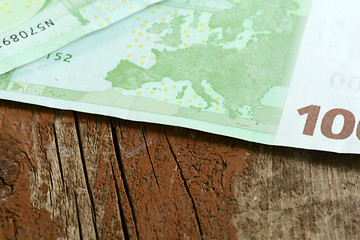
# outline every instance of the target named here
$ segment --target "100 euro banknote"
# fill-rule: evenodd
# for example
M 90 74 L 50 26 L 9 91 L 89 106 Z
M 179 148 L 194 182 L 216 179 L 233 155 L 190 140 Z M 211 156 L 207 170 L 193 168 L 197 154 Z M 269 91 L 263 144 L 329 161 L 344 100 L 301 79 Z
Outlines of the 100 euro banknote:
M 87 36 L 33 63 L 1 76 L 0 81 L 0 98 L 64 109 L 69 109 L 118 117 L 127 119 L 181 126 L 267 144 L 350 153 L 360 153 L 360 108 L 358 104 L 358 94 L 360 90 L 360 77 L 358 71 L 360 57 L 359 26 L 359 3 L 355 1 L 331 0 L 257 0 L 253 1 L 217 0 L 168 0 L 150 7 L 104 30 Z
M 63 1 L 57 0 L 0 0 L 0 74 L 4 73 L 18 67 L 33 61 L 89 33 L 106 27 L 160 0 L 67 0 Z

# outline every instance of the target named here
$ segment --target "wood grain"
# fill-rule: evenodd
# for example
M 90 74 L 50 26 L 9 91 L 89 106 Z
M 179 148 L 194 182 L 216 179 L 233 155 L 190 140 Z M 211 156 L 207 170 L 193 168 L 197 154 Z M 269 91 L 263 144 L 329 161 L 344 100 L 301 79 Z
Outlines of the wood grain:
M 4 101 L 0 101 L 0 239 L 238 239 L 289 238 L 310 239 L 357 238 L 360 232 L 360 197 L 358 187 L 360 180 L 360 158 L 356 155 L 346 155 L 266 146 L 181 128 L 139 123 L 100 116 L 55 110 Z

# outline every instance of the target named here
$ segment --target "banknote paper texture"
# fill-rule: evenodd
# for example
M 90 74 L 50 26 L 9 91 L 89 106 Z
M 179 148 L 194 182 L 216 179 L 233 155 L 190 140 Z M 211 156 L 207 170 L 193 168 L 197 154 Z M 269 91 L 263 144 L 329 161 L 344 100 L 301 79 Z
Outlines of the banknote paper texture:
M 0 76 L 0 98 L 64 109 L 69 109 L 135 120 L 187 127 L 261 143 L 340 152 L 358 153 L 360 109 L 357 105 L 357 93 L 360 88 L 360 80 L 356 74 L 359 58 L 358 54 L 360 29 L 357 24 L 360 3 L 331 0 L 304 1 L 294 0 L 255 1 L 235 0 L 168 0 L 151 6 L 103 30 L 89 35 L 28 65 Z
M 314 1 L 302 42 L 287 98 L 282 117 L 276 136 L 275 144 L 279 145 L 294 146 L 313 149 L 352 153 L 360 153 L 360 108 L 359 99 L 360 87 L 360 41 L 360 14 L 360 4 L 356 2 L 330 0 L 332 1 Z
M 0 0 L 0 74 L 4 73 L 13 69 L 35 60 L 91 32 L 102 29 L 122 19 L 143 9 L 149 5 L 161 0 L 74 0 L 70 1 L 50 0 Z

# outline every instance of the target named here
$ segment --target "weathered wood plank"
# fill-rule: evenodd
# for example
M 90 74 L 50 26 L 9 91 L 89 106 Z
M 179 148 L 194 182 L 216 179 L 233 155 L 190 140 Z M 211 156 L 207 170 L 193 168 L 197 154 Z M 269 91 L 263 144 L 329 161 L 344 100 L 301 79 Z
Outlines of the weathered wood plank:
M 11 107 L 1 106 L 0 124 L 1 128 L 0 134 L 1 144 L 0 152 L 1 172 L 4 188 L 10 190 L 6 192 L 2 191 L 1 211 L 1 215 L 4 220 L 1 225 L 1 235 L 10 238 L 32 238 L 49 236 L 51 238 L 58 236 L 65 236 L 65 232 L 64 225 L 59 218 L 55 211 L 50 211 L 52 202 L 49 197 L 49 189 L 52 187 L 50 171 L 51 167 L 47 161 L 47 154 L 56 156 L 56 148 L 54 143 L 51 147 L 51 139 L 53 131 L 54 115 L 51 110 L 42 113 L 44 122 L 41 126 L 36 124 L 36 120 L 41 116 L 35 113 L 33 114 L 30 107 L 22 105 L 15 107 Z
M 121 178 L 121 173 L 119 168 L 113 141 L 110 119 L 102 117 L 84 114 L 78 114 L 78 133 L 80 136 L 85 168 L 87 173 L 87 177 L 96 216 L 96 226 L 98 233 L 100 239 L 122 239 L 127 238 L 136 239 L 137 235 L 132 214 L 130 208 L 129 201 L 124 188 L 124 184 Z
M 12 239 L 18 238 L 45 239 L 67 238 L 74 239 L 97 239 L 96 226 L 94 220 L 94 211 L 89 193 L 81 155 L 74 116 L 72 112 L 57 112 L 43 108 L 34 108 L 28 105 L 12 104 L 1 102 L 0 130 L 0 158 L 1 194 L 0 211 L 3 220 L 0 225 L 0 236 Z
M 138 123 L 85 114 L 77 114 L 26 105 L 0 101 L 0 239 L 66 239 L 104 239 L 137 239 L 161 238 L 222 239 L 304 238 L 313 239 L 342 238 L 347 239 L 357 238 L 360 232 L 359 208 L 360 160 L 358 155 L 345 155 L 285 148 L 270 147 L 186 129 Z
M 177 164 L 174 160 L 163 131 L 163 127 L 154 125 L 144 125 L 137 123 L 125 121 L 119 121 L 117 125 L 117 134 L 120 147 L 121 159 L 123 163 L 131 199 L 133 206 L 139 238 L 144 239 L 149 239 L 200 238 L 200 232 L 191 200 L 184 184 L 180 171 Z
M 243 177 L 234 181 L 235 197 L 238 202 L 238 207 L 233 217 L 233 223 L 238 229 L 237 234 L 238 238 L 248 238 L 252 237 L 260 239 L 269 237 L 273 238 L 340 239 L 351 239 L 358 238 L 360 231 L 360 223 L 359 214 L 360 198 L 358 187 L 360 180 L 360 159 L 358 155 L 344 155 L 321 152 L 282 148 L 264 147 L 256 147 L 251 167 Z
M 61 173 L 64 180 L 64 185 L 65 189 L 59 197 L 62 198 L 68 199 L 63 206 L 59 206 L 64 208 L 64 213 L 70 217 L 66 222 L 72 224 L 66 226 L 67 233 L 69 238 L 96 239 L 98 236 L 96 228 L 93 205 L 91 200 L 91 196 L 89 190 L 88 181 L 86 178 L 86 170 L 84 167 L 80 150 L 80 143 L 78 138 L 74 116 L 71 112 L 59 112 L 55 122 L 56 138 L 53 140 L 57 142 L 58 160 Z M 79 231 L 79 236 L 75 235 L 75 231 Z M 75 215 L 77 219 L 77 225 L 75 225 Z
M 190 193 L 193 197 L 204 238 L 209 239 L 232 239 L 236 238 L 236 230 L 232 222 L 232 218 L 237 208 L 237 202 L 234 196 L 235 191 L 234 186 L 234 180 L 240 177 L 244 170 L 249 167 L 252 154 L 243 142 L 220 136 L 202 133 L 196 131 L 178 128 L 174 128 L 166 127 L 166 133 L 167 141 L 172 150 L 174 158 L 178 163 Z

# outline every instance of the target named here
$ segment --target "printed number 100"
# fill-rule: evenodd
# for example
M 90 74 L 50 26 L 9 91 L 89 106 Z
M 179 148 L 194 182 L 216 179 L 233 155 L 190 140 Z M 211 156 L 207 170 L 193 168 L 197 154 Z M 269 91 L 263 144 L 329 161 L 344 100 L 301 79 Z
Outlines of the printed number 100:
M 350 111 L 343 109 L 336 108 L 328 111 L 324 116 L 321 122 L 321 131 L 324 136 L 330 139 L 345 139 L 351 136 L 354 130 L 356 122 L 355 117 Z M 303 132 L 304 136 L 305 135 L 313 136 L 314 132 L 318 119 L 321 106 L 311 105 L 297 110 L 300 115 L 308 114 Z M 343 116 L 344 122 L 341 131 L 338 133 L 334 133 L 332 128 L 334 121 L 337 116 Z M 356 130 L 356 135 L 359 140 L 360 138 L 360 122 L 358 122 Z

